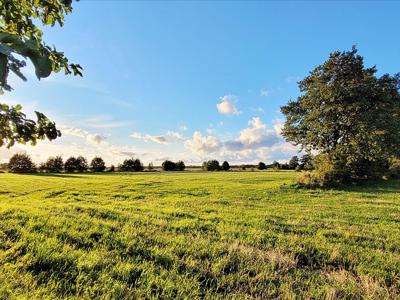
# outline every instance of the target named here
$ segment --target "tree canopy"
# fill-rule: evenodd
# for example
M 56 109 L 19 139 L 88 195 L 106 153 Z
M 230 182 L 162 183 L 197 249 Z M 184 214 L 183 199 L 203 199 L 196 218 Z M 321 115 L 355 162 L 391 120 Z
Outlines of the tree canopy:
M 78 64 L 70 63 L 64 53 L 57 50 L 45 44 L 42 31 L 36 24 L 48 25 L 53 26 L 57 24 L 63 27 L 65 15 L 72 11 L 72 0 L 33 1 L 29 0 L 0 0 L 0 93 L 13 90 L 7 81 L 10 71 L 23 80 L 27 80 L 21 69 L 26 66 L 26 58 L 31 61 L 35 69 L 35 73 L 38 79 L 48 77 L 51 73 L 63 70 L 66 75 L 71 74 L 82 76 L 82 67 Z M 37 139 L 47 139 L 52 140 L 60 136 L 60 132 L 56 128 L 55 123 L 50 121 L 44 114 L 36 112 L 37 121 L 26 119 L 19 105 L 13 107 L 4 104 L 0 104 L 0 146 L 12 147 L 15 142 L 20 143 L 30 142 L 35 145 Z
M 378 165 L 391 157 L 400 155 L 400 93 L 400 74 L 392 76 L 386 74 L 380 77 L 376 76 L 376 67 L 365 68 L 363 57 L 357 54 L 357 49 L 354 47 L 349 51 L 331 53 L 327 61 L 310 72 L 306 78 L 299 82 L 299 87 L 302 95 L 281 108 L 282 113 L 287 117 L 282 134 L 289 141 L 301 146 L 306 151 L 314 150 L 323 155 L 339 168 L 345 170 L 352 176 L 367 176 L 374 166 Z

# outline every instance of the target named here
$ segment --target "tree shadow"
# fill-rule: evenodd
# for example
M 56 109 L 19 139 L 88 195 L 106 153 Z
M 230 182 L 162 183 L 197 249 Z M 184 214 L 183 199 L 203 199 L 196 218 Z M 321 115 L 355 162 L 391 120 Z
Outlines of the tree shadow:
M 23 175 L 25 175 L 41 177 L 48 177 L 65 178 L 83 178 L 82 176 L 73 174 L 61 173 L 30 173 L 26 174 Z
M 368 193 L 381 194 L 400 194 L 400 180 L 396 179 L 390 179 L 388 180 L 370 181 L 359 183 L 355 185 L 338 187 L 333 190 L 336 190 L 346 192 Z

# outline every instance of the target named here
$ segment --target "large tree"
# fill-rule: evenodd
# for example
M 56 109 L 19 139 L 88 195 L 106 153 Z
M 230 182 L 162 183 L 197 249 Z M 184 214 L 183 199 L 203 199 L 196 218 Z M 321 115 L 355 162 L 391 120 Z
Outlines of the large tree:
M 357 50 L 354 46 L 351 51 L 337 52 L 331 53 L 327 61 L 313 70 L 306 78 L 299 82 L 299 87 L 302 94 L 295 101 L 291 101 L 280 109 L 287 118 L 282 134 L 288 140 L 308 151 L 314 150 L 324 156 L 329 162 L 349 175 L 355 177 L 368 177 L 375 171 L 377 166 L 383 166 L 389 158 L 400 154 L 400 74 L 392 76 L 386 74 L 380 77 L 376 75 L 376 67 L 365 68 L 363 57 L 357 54 Z
M 35 69 L 35 73 L 38 79 L 47 77 L 53 72 L 64 70 L 65 74 L 82 75 L 80 65 L 70 63 L 65 55 L 53 47 L 47 46 L 43 40 L 43 33 L 36 24 L 40 23 L 45 26 L 64 25 L 64 16 L 72 11 L 72 0 L 48 0 L 44 1 L 24 0 L 0 0 L 0 93 L 13 90 L 7 81 L 10 71 L 25 81 L 26 79 L 21 69 L 26 66 L 27 58 L 31 61 Z M 37 139 L 47 138 L 51 140 L 60 136 L 60 132 L 56 128 L 55 123 L 50 121 L 44 114 L 36 112 L 37 121 L 30 120 L 22 113 L 19 104 L 15 107 L 0 103 L 0 147 L 4 145 L 10 147 L 16 143 L 23 143 L 30 142 L 35 144 Z

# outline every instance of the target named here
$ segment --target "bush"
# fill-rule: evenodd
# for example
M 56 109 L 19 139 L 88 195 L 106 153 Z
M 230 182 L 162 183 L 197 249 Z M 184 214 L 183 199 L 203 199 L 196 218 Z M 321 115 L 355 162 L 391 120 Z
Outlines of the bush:
M 229 164 L 227 161 L 224 161 L 222 164 L 221 168 L 223 169 L 221 170 L 228 171 L 230 169 L 230 165 Z
M 114 172 L 115 170 L 115 166 L 113 165 L 111 165 L 109 169 L 108 168 L 107 172 Z
M 22 153 L 17 153 L 12 156 L 9 161 L 8 166 L 10 172 L 15 173 L 32 173 L 36 172 L 36 167 L 29 155 Z
M 77 169 L 77 159 L 74 157 L 69 157 L 65 162 L 64 166 L 64 170 L 71 173 L 76 171 Z
M 400 178 L 400 158 L 393 158 L 389 160 L 389 164 L 388 173 L 387 175 L 392 178 Z
M 139 159 L 135 159 L 131 158 L 132 159 L 126 159 L 119 167 L 120 170 L 126 172 L 139 172 L 144 170 L 144 169 L 143 165 Z
M 264 170 L 268 168 L 267 167 L 265 163 L 263 162 L 259 162 L 257 167 L 259 171 L 260 170 Z
M 176 169 L 176 164 L 173 162 L 169 160 L 165 160 L 162 164 L 162 169 L 165 171 L 175 171 Z
M 52 173 L 58 173 L 62 171 L 64 167 L 64 163 L 62 158 L 61 156 L 58 156 L 54 157 L 50 157 L 45 163 L 40 165 L 39 169 L 40 171 L 44 171 Z
M 352 181 L 352 177 L 345 167 L 336 163 L 337 161 L 332 159 L 326 154 L 320 154 L 315 157 L 313 163 L 316 169 L 313 171 L 308 171 L 304 172 L 300 175 L 298 179 L 298 183 L 302 186 L 309 187 L 336 187 L 341 185 L 346 184 Z
M 100 157 L 94 157 L 90 163 L 91 169 L 94 172 L 103 172 L 105 169 L 106 168 L 104 160 Z

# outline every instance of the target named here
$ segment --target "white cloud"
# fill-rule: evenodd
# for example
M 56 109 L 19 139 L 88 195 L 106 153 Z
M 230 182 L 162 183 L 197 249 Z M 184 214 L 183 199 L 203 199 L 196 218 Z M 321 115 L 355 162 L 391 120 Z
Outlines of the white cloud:
M 169 131 L 168 130 L 167 135 L 175 138 L 178 140 L 182 141 L 186 141 L 187 139 L 188 138 L 184 136 L 180 133 L 175 131 Z
M 179 129 L 182 131 L 187 131 L 188 129 L 189 128 L 185 125 L 182 125 L 182 127 L 181 125 Z
M 236 106 L 237 99 L 235 96 L 231 95 L 227 95 L 220 97 L 220 99 L 221 102 L 216 105 L 217 107 L 217 109 L 220 114 L 229 115 L 240 115 L 242 112 L 239 111 Z
M 97 115 L 99 116 L 94 116 L 89 118 L 85 120 L 84 124 L 89 127 L 95 128 L 106 129 L 119 128 L 128 126 L 132 123 L 131 122 L 125 121 L 114 121 L 112 116 L 106 115 Z
M 105 137 L 98 134 L 93 134 L 86 131 L 82 129 L 73 127 L 59 126 L 59 128 L 62 134 L 78 137 L 85 139 L 89 143 L 94 145 L 98 145 L 105 141 Z
M 186 141 L 185 143 L 185 147 L 193 152 L 193 153 L 198 154 L 207 154 L 211 153 L 216 152 L 220 149 L 222 145 L 219 139 L 214 136 L 204 136 L 199 132 L 197 131 L 193 133 L 193 138 Z
M 260 96 L 265 97 L 269 96 L 270 92 L 270 91 L 264 88 L 263 87 L 260 91 Z
M 214 135 L 216 132 L 217 131 L 213 128 L 206 128 L 206 133 L 207 131 L 208 135 Z
M 274 160 L 283 161 L 288 160 L 290 156 L 298 154 L 298 148 L 286 142 L 280 134 L 282 126 L 283 120 L 277 119 L 273 120 L 273 125 L 270 129 L 259 117 L 255 117 L 248 121 L 249 127 L 243 129 L 239 132 L 239 136 L 235 139 L 230 139 L 225 141 L 221 141 L 213 135 L 215 131 L 208 133 L 211 135 L 204 136 L 199 132 L 195 132 L 192 138 L 185 143 L 185 147 L 190 150 L 193 154 L 198 156 L 198 161 L 210 159 L 228 160 L 233 163 L 237 164 L 248 163 L 256 163 L 259 161 L 271 162 Z
M 143 135 L 141 133 L 135 132 L 131 134 L 131 137 L 138 140 L 142 140 L 145 142 L 149 142 L 149 141 L 160 144 L 171 144 L 171 143 L 166 137 L 162 136 L 156 136 L 147 134 Z

